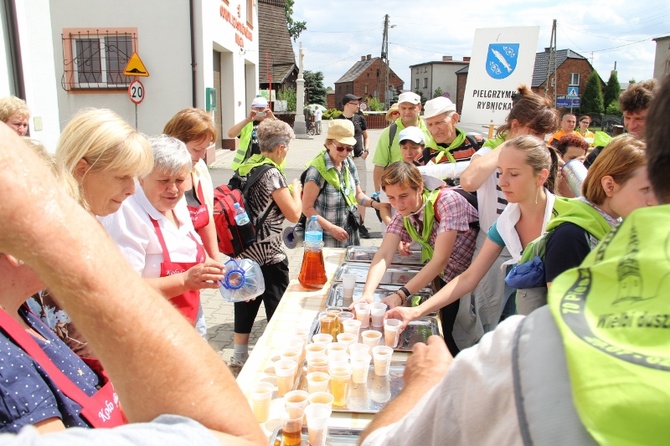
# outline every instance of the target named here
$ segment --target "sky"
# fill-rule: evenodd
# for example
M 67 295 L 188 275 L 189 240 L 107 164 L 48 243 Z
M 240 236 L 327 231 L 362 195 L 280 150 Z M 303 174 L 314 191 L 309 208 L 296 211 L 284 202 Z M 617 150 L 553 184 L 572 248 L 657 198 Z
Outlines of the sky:
M 606 83 L 616 63 L 619 82 L 625 83 L 632 79 L 639 81 L 653 77 L 656 42 L 652 38 L 670 35 L 670 2 L 663 0 L 564 0 L 560 1 L 506 0 L 469 0 L 457 2 L 449 0 L 295 0 L 293 19 L 299 21 L 306 21 L 307 28 L 294 44 L 296 56 L 299 42 L 303 45 L 305 70 L 323 72 L 325 87 L 334 87 L 334 83 L 364 55 L 381 56 L 385 13 L 389 15 L 389 59 L 391 69 L 405 82 L 404 89 L 410 89 L 410 65 L 442 60 L 442 56 L 452 56 L 455 61 L 470 56 L 475 29 L 514 26 L 540 26 L 537 52 L 550 46 L 553 19 L 557 20 L 556 49 L 570 49 L 587 58 Z

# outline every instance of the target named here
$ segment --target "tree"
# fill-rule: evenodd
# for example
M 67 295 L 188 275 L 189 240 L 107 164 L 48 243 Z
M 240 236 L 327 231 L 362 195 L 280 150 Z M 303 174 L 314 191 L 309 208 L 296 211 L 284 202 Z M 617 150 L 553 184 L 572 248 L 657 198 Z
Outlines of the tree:
M 606 109 L 609 109 L 611 104 L 617 102 L 620 94 L 621 90 L 616 71 L 612 70 L 608 81 L 605 88 L 604 95 L 604 105 Z
M 602 114 L 604 110 L 603 96 L 601 88 L 601 80 L 596 70 L 593 70 L 589 76 L 587 81 L 581 101 L 580 108 L 580 113 L 598 114 Z
M 307 70 L 304 71 L 305 90 L 306 92 L 305 105 L 312 104 L 318 104 L 326 106 L 326 89 L 323 83 L 324 77 L 322 71 L 314 72 Z
M 437 87 L 433 94 L 433 98 L 435 98 L 443 96 L 443 90 L 439 87 Z
M 294 0 L 285 0 L 285 13 L 288 31 L 291 38 L 296 41 L 301 33 L 307 29 L 305 21 L 294 21 L 293 17 L 293 10 Z

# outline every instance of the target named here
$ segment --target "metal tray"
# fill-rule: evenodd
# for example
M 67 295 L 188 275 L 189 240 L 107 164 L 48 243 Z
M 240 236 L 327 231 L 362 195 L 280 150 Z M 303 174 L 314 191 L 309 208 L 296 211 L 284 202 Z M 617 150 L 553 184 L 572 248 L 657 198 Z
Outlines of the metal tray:
M 398 395 L 403 387 L 403 375 L 405 367 L 405 362 L 399 361 L 392 361 L 390 367 L 390 372 L 388 376 L 382 377 L 374 375 L 374 368 L 372 363 L 368 372 L 368 379 L 367 383 L 357 384 L 351 383 L 351 395 L 347 405 L 343 406 L 333 406 L 333 412 L 357 413 L 369 413 L 374 414 L 378 412 L 390 401 Z M 296 388 L 300 390 L 307 390 L 306 369 L 306 365 L 301 372 Z
M 353 298 L 344 298 L 344 290 L 341 282 L 335 282 L 331 284 L 327 297 L 326 304 L 327 307 L 337 307 L 348 308 L 352 302 L 357 300 L 362 296 L 365 284 L 361 283 L 357 283 L 354 288 Z M 378 302 L 399 289 L 401 285 L 396 285 L 384 284 L 379 286 L 373 293 L 374 302 Z M 406 305 L 410 305 L 414 296 L 420 296 L 420 303 L 422 303 L 433 295 L 431 288 L 425 288 L 413 294 L 406 301 Z
M 345 253 L 345 261 L 350 262 L 355 262 L 370 263 L 378 250 L 378 247 L 370 246 L 349 246 Z M 401 255 L 397 253 L 394 256 L 391 263 L 397 265 L 408 265 L 423 266 L 424 264 L 421 260 L 421 251 L 411 251 L 410 256 Z
M 442 336 L 440 329 L 440 324 L 436 315 L 429 315 L 410 322 L 403 332 L 400 334 L 400 338 L 398 344 L 393 351 L 406 352 L 411 352 L 415 344 L 419 342 L 425 343 L 430 335 L 437 335 Z M 319 317 L 317 315 L 310 329 L 309 339 L 311 340 L 314 335 L 320 333 Z
M 328 427 L 328 433 L 326 441 L 326 446 L 346 446 L 357 445 L 363 429 L 350 428 Z M 281 428 L 277 427 L 270 438 L 269 446 L 281 446 L 283 438 Z M 308 431 L 306 427 L 303 427 L 302 434 L 301 445 L 308 446 Z
M 387 269 L 381 279 L 380 284 L 404 285 L 412 279 L 421 269 L 421 267 L 413 266 L 393 265 L 392 263 Z M 370 265 L 365 263 L 353 263 L 345 262 L 338 267 L 332 279 L 335 282 L 341 282 L 343 275 L 348 273 L 356 275 L 356 283 L 366 283 L 368 271 Z

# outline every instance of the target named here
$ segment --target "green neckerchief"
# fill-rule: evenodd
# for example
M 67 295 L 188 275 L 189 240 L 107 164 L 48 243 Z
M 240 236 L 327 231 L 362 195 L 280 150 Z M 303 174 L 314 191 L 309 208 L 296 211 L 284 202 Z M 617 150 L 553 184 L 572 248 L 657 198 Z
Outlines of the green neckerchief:
M 557 196 L 556 201 L 569 203 L 570 207 L 556 217 L 551 219 L 546 226 L 546 232 L 550 232 L 562 223 L 572 223 L 582 228 L 601 241 L 607 233 L 612 229 L 610 225 L 607 221 L 597 210 L 587 203 L 577 199 L 558 198 Z
M 630 445 L 634 444 L 655 445 L 667 444 L 670 433 L 670 423 L 667 416 L 670 403 L 670 354 L 668 339 L 670 316 L 667 295 L 670 288 L 670 232 L 665 223 L 670 217 L 670 204 L 636 209 L 616 228 L 610 231 L 601 242 L 585 259 L 579 267 L 568 270 L 554 280 L 548 294 L 548 304 L 561 336 L 565 352 L 554 352 L 566 356 L 573 402 L 582 423 L 598 444 Z
M 466 139 L 465 133 L 456 128 L 455 129 L 457 134 L 455 138 L 447 148 L 437 145 L 437 149 L 440 153 L 436 156 L 435 163 L 439 163 L 443 156 L 447 156 L 450 162 L 455 163 L 456 161 L 451 152 L 455 149 L 461 146 Z
M 324 179 L 327 182 L 341 193 L 345 198 L 346 204 L 350 207 L 357 206 L 354 187 L 349 187 L 352 183 L 352 178 L 350 177 L 349 162 L 349 158 L 345 159 L 342 164 L 345 190 L 348 189 L 349 193 L 345 194 L 339 179 L 338 171 L 334 166 L 330 168 L 326 168 L 326 158 L 328 155 L 327 150 L 323 150 L 320 154 L 307 164 L 308 167 L 315 167 L 320 174 Z
M 507 137 L 507 133 L 503 133 L 505 134 L 500 134 L 491 139 L 487 139 L 482 146 L 484 148 L 488 148 L 493 149 L 497 148 L 505 142 Z
M 421 246 L 422 258 L 422 262 L 425 263 L 433 257 L 434 249 L 429 243 L 431 232 L 432 232 L 435 220 L 435 202 L 440 194 L 441 189 L 429 190 L 425 189 L 422 194 L 423 202 L 425 203 L 423 211 L 423 225 L 421 236 L 412 224 L 409 217 L 403 217 L 403 223 L 404 227 L 412 239 L 418 242 Z
M 257 167 L 265 164 L 269 164 L 277 168 L 285 178 L 285 175 L 283 167 L 284 163 L 280 165 L 276 163 L 272 160 L 268 158 L 261 154 L 255 154 L 249 158 L 239 167 L 238 172 L 240 176 L 247 176 L 251 170 Z

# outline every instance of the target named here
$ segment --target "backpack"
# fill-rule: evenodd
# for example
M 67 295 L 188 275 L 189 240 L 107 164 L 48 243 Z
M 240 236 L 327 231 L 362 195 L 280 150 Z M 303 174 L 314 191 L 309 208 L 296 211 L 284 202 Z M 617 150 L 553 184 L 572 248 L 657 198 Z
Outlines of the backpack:
M 256 227 L 261 227 L 270 212 L 272 205 L 267 208 L 261 217 L 247 225 L 239 227 L 235 220 L 235 203 L 239 204 L 241 208 L 249 212 L 245 196 L 251 186 L 272 166 L 268 164 L 264 164 L 255 168 L 245 177 L 235 173 L 227 185 L 220 185 L 214 189 L 213 215 L 217 235 L 218 245 L 220 252 L 230 257 L 237 257 L 246 249 L 256 242 Z

